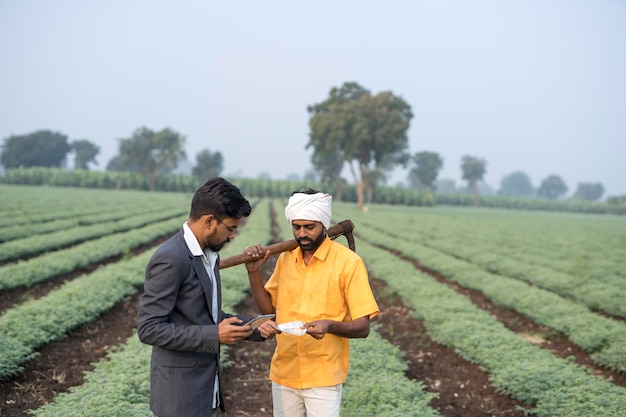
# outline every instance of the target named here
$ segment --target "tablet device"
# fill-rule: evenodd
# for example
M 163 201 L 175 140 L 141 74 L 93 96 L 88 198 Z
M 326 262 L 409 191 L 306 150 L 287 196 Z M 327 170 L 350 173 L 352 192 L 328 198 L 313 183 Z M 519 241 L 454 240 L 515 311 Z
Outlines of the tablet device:
M 276 316 L 273 314 L 267 314 L 265 315 L 261 315 L 257 316 L 242 324 L 243 325 L 251 325 L 253 329 L 255 329 L 259 326 L 265 322 L 274 318 Z

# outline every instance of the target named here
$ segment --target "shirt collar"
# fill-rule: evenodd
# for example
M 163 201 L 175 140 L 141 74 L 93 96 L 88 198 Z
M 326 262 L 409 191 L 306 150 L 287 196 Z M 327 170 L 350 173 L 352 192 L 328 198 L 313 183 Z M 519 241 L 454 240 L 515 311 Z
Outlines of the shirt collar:
M 319 259 L 321 261 L 325 260 L 331 247 L 331 240 L 327 234 L 324 240 L 321 245 L 317 248 L 312 257 Z M 297 252 L 297 261 L 300 262 L 303 260 L 303 255 L 302 250 L 298 245 Z
M 198 241 L 196 237 L 191 230 L 186 221 L 183 226 L 184 235 L 184 239 L 188 248 L 193 256 L 201 256 L 205 262 L 210 263 L 211 266 L 214 267 L 217 260 L 218 254 L 215 252 L 209 249 L 202 250 Z

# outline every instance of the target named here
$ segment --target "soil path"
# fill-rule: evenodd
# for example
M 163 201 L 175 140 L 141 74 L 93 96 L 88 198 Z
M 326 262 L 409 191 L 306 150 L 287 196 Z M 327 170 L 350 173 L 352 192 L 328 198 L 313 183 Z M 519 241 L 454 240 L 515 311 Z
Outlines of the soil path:
M 422 322 L 411 318 L 406 307 L 397 295 L 389 293 L 384 282 L 373 277 L 371 281 L 381 312 L 374 322 L 383 336 L 402 349 L 409 367 L 407 377 L 422 381 L 427 385 L 427 389 L 440 395 L 430 404 L 446 417 L 525 416 L 523 404 L 499 393 L 489 384 L 487 375 L 477 367 L 466 361 L 453 351 L 431 340 Z M 110 346 L 122 343 L 131 335 L 135 325 L 139 292 L 115 306 L 96 320 L 73 331 L 63 340 L 49 344 L 41 349 L 38 356 L 24 364 L 24 371 L 14 378 L 0 383 L 0 417 L 28 417 L 27 410 L 37 408 L 53 399 L 55 395 L 83 382 L 83 372 L 92 369 L 91 363 L 101 360 Z M 238 416 L 271 416 L 270 384 L 268 378 L 270 361 L 275 345 L 273 341 L 261 342 L 243 342 L 231 348 L 230 353 L 234 365 L 225 369 L 223 373 L 226 397 L 227 415 Z M 525 335 L 549 334 L 550 338 L 536 338 L 536 343 L 562 357 L 574 357 L 577 362 L 612 380 L 618 385 L 626 387 L 626 376 L 594 365 L 587 354 L 575 346 L 565 337 L 533 322 L 527 318 L 512 311 L 495 305 L 478 292 L 457 286 L 435 272 L 427 270 L 415 262 L 415 267 L 419 268 L 468 297 L 478 306 L 489 311 L 514 332 Z M 253 315 L 257 310 L 249 295 L 236 309 L 239 313 Z M 17 301 L 10 297 L 0 298 L 0 312 Z M 39 297 L 35 289 L 23 293 L 21 297 Z M 266 279 L 273 265 L 269 263 L 263 273 Z M 39 291 L 46 293 L 49 289 L 47 284 L 41 286 Z M 67 277 L 56 282 L 64 282 Z

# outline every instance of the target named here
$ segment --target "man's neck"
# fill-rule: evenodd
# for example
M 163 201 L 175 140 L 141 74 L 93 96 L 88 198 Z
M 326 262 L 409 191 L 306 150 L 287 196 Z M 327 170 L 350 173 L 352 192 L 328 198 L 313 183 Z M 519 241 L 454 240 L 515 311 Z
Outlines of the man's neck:
M 303 259 L 304 264 L 307 265 L 310 261 L 314 255 L 317 250 L 318 250 L 320 246 L 322 246 L 326 239 L 326 235 L 325 232 L 323 238 L 316 247 L 310 250 L 302 250 L 302 248 L 301 248 Z

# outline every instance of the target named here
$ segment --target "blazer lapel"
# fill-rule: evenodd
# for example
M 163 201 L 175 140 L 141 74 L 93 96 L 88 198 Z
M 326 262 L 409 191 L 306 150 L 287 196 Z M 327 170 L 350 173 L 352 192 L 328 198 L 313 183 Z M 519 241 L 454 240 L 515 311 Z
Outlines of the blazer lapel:
M 201 258 L 198 256 L 194 256 L 192 261 L 192 265 L 195 272 L 198 277 L 200 283 L 203 290 L 208 309 L 209 315 L 215 324 L 219 323 L 219 318 L 213 317 L 211 305 L 212 305 L 212 287 L 211 282 Z M 219 295 L 221 291 L 218 278 L 218 286 L 217 284 L 218 292 L 218 307 L 221 302 Z M 218 312 L 222 309 L 218 308 Z
M 214 274 L 216 281 L 217 294 L 218 306 L 218 316 L 221 316 L 222 312 L 221 288 L 221 279 L 219 269 L 220 261 L 220 257 L 218 253 L 214 269 Z M 218 319 L 217 323 L 221 322 L 222 318 L 223 317 L 218 317 Z

